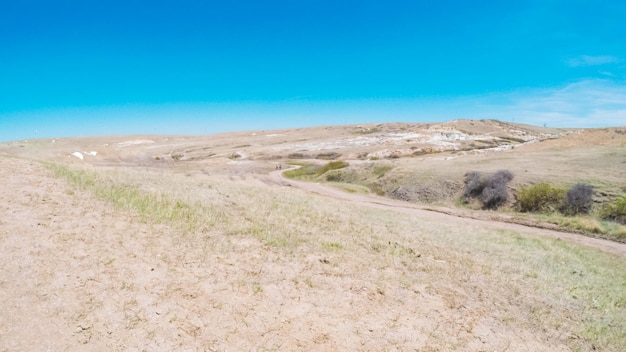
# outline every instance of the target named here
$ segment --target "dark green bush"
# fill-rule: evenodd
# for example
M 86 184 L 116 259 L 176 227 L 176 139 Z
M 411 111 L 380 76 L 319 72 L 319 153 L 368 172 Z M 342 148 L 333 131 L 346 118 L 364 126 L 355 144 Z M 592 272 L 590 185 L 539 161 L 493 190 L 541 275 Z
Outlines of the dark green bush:
M 519 210 L 523 212 L 553 212 L 559 210 L 565 199 L 566 193 L 564 189 L 560 188 L 556 188 L 546 183 L 540 183 L 531 186 L 522 188 L 517 195 Z

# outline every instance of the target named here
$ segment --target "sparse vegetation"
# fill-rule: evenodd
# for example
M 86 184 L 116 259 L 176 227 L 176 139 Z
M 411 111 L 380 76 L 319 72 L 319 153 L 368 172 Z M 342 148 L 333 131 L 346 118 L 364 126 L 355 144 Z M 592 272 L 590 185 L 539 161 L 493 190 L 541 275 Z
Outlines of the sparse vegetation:
M 387 173 L 389 171 L 394 168 L 393 167 L 393 166 L 389 164 L 376 164 L 372 169 L 372 173 L 377 179 L 384 177 Z
M 331 170 L 335 170 L 347 167 L 349 165 L 347 162 L 341 161 L 333 161 L 326 164 L 320 168 L 317 172 L 317 176 L 320 176 Z
M 317 173 L 321 167 L 320 165 L 308 163 L 294 163 L 294 165 L 298 165 L 299 167 L 295 169 L 285 171 L 283 174 L 285 177 L 295 179 L 300 178 L 311 177 L 317 174 Z
M 297 178 L 312 179 L 323 175 L 329 171 L 340 169 L 348 166 L 348 163 L 343 161 L 333 161 L 323 165 L 320 165 L 309 163 L 296 164 L 300 166 L 300 167 L 296 169 L 286 171 L 282 174 L 286 177 L 295 179 Z
M 343 182 L 344 180 L 343 176 L 341 173 L 337 172 L 328 172 L 330 173 L 326 173 L 326 181 L 331 182 Z
M 340 157 L 341 155 L 340 153 L 334 152 L 327 152 L 323 153 L 320 153 L 316 155 L 316 159 L 329 160 L 334 160 Z
M 510 142 L 519 143 L 523 143 L 526 141 L 520 138 L 509 136 L 500 136 L 499 138 Z
M 300 152 L 294 152 L 296 153 L 292 153 L 288 154 L 288 158 L 291 159 L 306 159 L 311 158 L 311 156 Z
M 525 219 L 525 223 L 543 223 L 556 225 L 562 230 L 571 232 L 584 234 L 611 240 L 622 243 L 626 243 L 626 226 L 620 224 L 614 221 L 608 220 L 604 220 L 593 214 L 569 215 L 565 215 L 559 212 L 553 212 L 551 213 L 519 213 L 514 215 L 520 219 Z
M 380 130 L 378 127 L 373 127 L 371 128 L 364 128 L 354 131 L 355 134 L 364 135 L 376 133 L 381 131 Z
M 600 212 L 601 218 L 611 220 L 621 224 L 626 225 L 626 195 L 616 199 L 612 202 L 610 202 L 604 205 Z
M 412 202 L 417 200 L 417 196 L 414 191 L 404 187 L 397 187 L 388 194 L 391 198 L 400 200 L 408 202 Z
M 144 156 L 158 155 L 165 161 L 177 150 L 167 146 L 127 146 L 117 165 L 115 144 L 99 153 L 107 162 L 86 155 L 84 161 L 50 152 L 52 159 L 72 166 L 50 166 L 73 187 L 45 178 L 50 174 L 25 164 L 7 178 L 7 185 L 29 185 L 14 203 L 9 192 L 4 192 L 7 210 L 16 207 L 12 231 L 4 217 L 1 222 L 11 245 L 4 262 L 6 288 L 12 288 L 11 273 L 21 274 L 24 295 L 43 307 L 12 326 L 28 328 L 30 322 L 81 323 L 80 334 L 94 333 L 89 345 L 94 349 L 111 341 L 107 334 L 129 345 L 129 329 L 140 347 L 144 341 L 180 342 L 192 349 L 277 349 L 297 342 L 302 349 L 369 350 L 466 350 L 520 351 L 530 349 L 588 351 L 617 351 L 626 349 L 626 277 L 624 258 L 571 242 L 532 235 L 548 232 L 539 229 L 510 231 L 515 225 L 492 223 L 499 219 L 581 233 L 626 242 L 626 186 L 622 176 L 623 146 L 571 153 L 552 141 L 507 152 L 463 153 L 390 161 L 327 164 L 323 161 L 300 162 L 294 177 L 317 182 L 328 180 L 347 192 L 397 195 L 436 206 L 400 205 L 389 200 L 372 199 L 373 209 L 359 203 L 333 199 L 334 191 L 323 197 L 296 189 L 300 182 L 283 182 L 268 174 L 278 163 L 259 158 L 255 141 L 250 162 L 227 163 L 235 145 L 250 142 L 243 139 L 212 146 L 220 157 L 205 163 L 191 146 L 181 150 L 181 162 L 158 162 Z M 483 208 L 484 195 L 496 190 L 509 192 L 512 175 L 485 172 L 505 168 L 515 171 L 517 198 L 535 182 L 546 183 L 531 196 L 527 212 L 521 214 L 519 202 L 502 213 L 450 209 L 464 198 L 472 198 L 471 209 Z M 581 180 L 594 184 L 594 205 L 587 214 L 566 215 L 562 212 L 568 187 Z M 264 153 L 286 155 L 292 151 L 305 151 L 301 158 L 314 159 L 317 152 L 313 139 L 289 135 L 277 138 L 274 152 L 266 136 L 244 138 L 260 138 Z M 8 313 L 0 319 L 7 326 L 20 318 L 22 297 L 7 300 Z M 474 221 L 411 209 L 428 208 L 478 218 Z M 360 146 L 339 151 L 353 157 L 367 149 L 377 156 L 376 146 Z M 56 290 L 66 279 L 54 273 L 66 273 L 76 284 L 73 290 Z M 136 298 L 143 292 L 158 292 L 158 302 Z M 104 326 L 116 310 L 121 325 Z M 479 170 L 468 174 L 464 188 L 459 170 Z M 283 316 L 290 324 L 271 322 L 271 316 Z M 260 346 L 246 339 L 264 334 Z M 115 210 L 92 198 L 91 194 L 116 206 Z M 392 327 L 394 334 L 381 333 L 379 326 Z M 369 326 L 375 331 L 355 331 L 354 326 Z M 28 270 L 28 262 L 49 264 Z M 40 293 L 58 292 L 52 301 Z M 211 322 L 219 320 L 223 328 L 211 329 Z M 64 143 L 61 150 L 82 150 Z M 428 341 L 413 339 L 415 335 L 428 336 Z M 154 318 L 170 324 L 149 324 Z M 37 216 L 26 217 L 28 206 Z M 321 193 L 320 185 L 308 185 Z M 296 329 L 306 323 L 311 329 Z
M 592 343 L 597 349 L 618 350 L 624 347 L 623 335 L 626 295 L 622 285 L 626 277 L 619 269 L 623 260 L 563 241 L 528 236 L 504 231 L 480 230 L 468 234 L 452 224 L 443 224 L 384 211 L 352 207 L 346 212 L 346 204 L 290 193 L 286 190 L 263 192 L 263 188 L 233 184 L 219 184 L 220 194 L 229 194 L 228 198 L 202 196 L 195 187 L 193 194 L 221 207 L 227 213 L 215 227 L 227 235 L 217 237 L 225 242 L 224 249 L 232 245 L 228 238 L 246 236 L 256 238 L 290 265 L 292 259 L 301 262 L 302 252 L 312 253 L 323 267 L 317 277 L 294 278 L 293 285 L 301 281 L 304 287 L 328 287 L 326 281 L 338 276 L 345 280 L 354 278 L 378 295 L 387 294 L 388 277 L 371 277 L 371 270 L 358 269 L 361 264 L 380 273 L 393 266 L 403 286 L 412 290 L 420 289 L 424 281 L 429 283 L 428 293 L 447 303 L 442 314 L 456 309 L 462 300 L 470 300 L 477 284 L 486 300 L 472 302 L 481 309 L 493 309 L 493 316 L 504 321 L 513 314 L 523 327 L 540 324 L 535 332 L 552 331 L 582 338 L 565 340 L 572 350 L 586 350 Z M 134 186 L 112 182 L 101 185 L 103 178 L 98 174 L 54 166 L 59 175 L 91 189 L 104 188 L 125 190 L 104 199 L 135 198 L 154 207 L 156 200 Z M 284 277 L 272 277 L 270 271 L 259 277 L 242 278 L 241 273 L 231 284 L 261 300 L 268 283 L 285 282 Z M 203 236 L 187 238 L 187 256 L 198 259 L 206 256 Z M 176 201 L 179 197 L 169 192 L 163 195 L 165 208 L 187 208 Z M 442 337 L 437 344 L 453 349 L 462 345 L 451 344 Z M 175 223 L 187 217 L 179 215 L 174 217 L 160 217 L 165 221 Z M 348 265 L 337 270 L 333 265 L 340 257 Z M 205 222 L 206 212 L 196 213 L 201 224 Z M 468 272 L 472 274 L 472 288 L 466 284 Z M 447 332 L 457 328 L 442 323 L 442 328 Z M 481 302 L 488 302 L 504 309 L 488 307 Z M 545 301 L 557 302 L 545 309 Z M 140 182 L 158 182 L 141 177 Z M 418 236 L 405 236 L 408 230 Z M 508 179 L 508 175 L 500 175 L 502 181 Z M 244 246 L 246 252 L 257 250 Z M 445 274 L 447 280 L 437 280 Z M 248 319 L 256 319 L 254 313 Z
M 47 164 L 49 168 L 54 171 L 55 175 L 65 179 L 74 186 L 94 192 L 98 197 L 111 202 L 119 208 L 135 211 L 145 220 L 160 223 L 175 223 L 190 230 L 197 229 L 204 225 L 211 226 L 202 222 L 206 217 L 202 214 L 208 210 L 198 205 L 191 205 L 179 200 L 167 196 L 144 192 L 132 185 L 112 183 L 99 177 L 98 174 L 83 170 L 73 169 L 57 164 Z

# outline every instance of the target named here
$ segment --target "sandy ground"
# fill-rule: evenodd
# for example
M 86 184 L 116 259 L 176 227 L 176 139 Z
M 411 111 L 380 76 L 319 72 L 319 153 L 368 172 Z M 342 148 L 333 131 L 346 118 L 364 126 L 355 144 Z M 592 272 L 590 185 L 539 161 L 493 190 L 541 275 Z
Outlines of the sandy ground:
M 489 306 L 482 298 L 459 305 L 456 299 L 431 290 L 428 285 L 406 287 L 398 284 L 402 268 L 368 269 L 368 258 L 357 253 L 342 260 L 342 266 L 334 266 L 304 246 L 287 255 L 264 246 L 252 237 L 233 236 L 215 241 L 207 237 L 206 248 L 200 248 L 197 239 L 191 244 L 176 230 L 163 225 L 150 225 L 91 196 L 69 187 L 39 163 L 20 159 L 0 157 L 3 186 L 0 192 L 0 244 L 3 254 L 0 264 L 0 351 L 256 351 L 273 350 L 296 351 L 371 351 L 394 350 L 447 351 L 567 351 L 558 339 L 547 341 L 532 329 L 509 326 L 489 317 Z M 371 277 L 385 277 L 386 287 L 376 286 Z M 432 217 L 444 215 L 428 212 Z

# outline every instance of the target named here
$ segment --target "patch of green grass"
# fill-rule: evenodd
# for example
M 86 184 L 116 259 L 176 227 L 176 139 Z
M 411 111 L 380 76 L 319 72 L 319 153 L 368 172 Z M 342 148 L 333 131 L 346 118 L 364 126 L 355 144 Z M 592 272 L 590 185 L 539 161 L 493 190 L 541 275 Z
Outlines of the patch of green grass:
M 283 172 L 283 175 L 288 178 L 294 179 L 303 178 L 311 178 L 317 174 L 321 166 L 315 164 L 307 163 L 292 163 L 301 167 Z
M 329 171 L 340 169 L 348 166 L 348 163 L 343 161 L 332 161 L 321 166 L 320 165 L 309 163 L 293 163 L 300 166 L 299 168 L 291 170 L 285 171 L 283 174 L 285 177 L 295 179 L 312 179 L 320 176 L 324 174 Z
M 375 165 L 372 169 L 372 174 L 377 178 L 382 178 L 386 173 L 392 169 L 393 169 L 393 166 L 388 164 L 378 164 L 380 165 Z
M 79 170 L 71 169 L 67 167 L 56 164 L 46 164 L 46 166 L 53 171 L 56 177 L 63 178 L 70 182 L 72 184 L 81 188 L 89 188 L 94 187 L 97 183 L 97 175 L 94 173 L 87 172 L 83 170 Z
M 617 198 L 612 202 L 605 204 L 600 211 L 600 216 L 604 219 L 609 219 L 626 225 L 626 196 L 622 196 L 621 198 Z
M 620 224 L 612 221 L 602 220 L 592 215 L 586 215 L 568 216 L 556 212 L 547 214 L 515 214 L 520 218 L 533 219 L 537 221 L 556 225 L 565 230 L 589 235 L 596 237 L 607 239 L 623 243 L 626 243 L 626 226 Z
M 324 243 L 324 247 L 331 249 L 344 249 L 344 246 L 342 244 L 334 242 L 327 242 L 329 243 Z
M 316 176 L 320 176 L 331 170 L 335 170 L 347 167 L 349 165 L 347 162 L 341 161 L 332 161 L 324 165 L 317 171 Z
M 101 178 L 95 173 L 83 170 L 74 169 L 56 164 L 48 164 L 47 167 L 53 171 L 57 177 L 64 178 L 71 184 L 77 187 L 91 191 L 99 198 L 111 202 L 117 207 L 137 212 L 144 221 L 152 221 L 160 223 L 175 223 L 192 231 L 202 226 L 205 218 L 202 214 L 205 210 L 199 205 L 191 205 L 176 199 L 143 191 L 135 186 L 120 184 L 116 184 Z
M 374 127 L 372 128 L 365 128 L 352 132 L 359 135 L 364 135 L 376 133 L 381 131 L 378 127 Z

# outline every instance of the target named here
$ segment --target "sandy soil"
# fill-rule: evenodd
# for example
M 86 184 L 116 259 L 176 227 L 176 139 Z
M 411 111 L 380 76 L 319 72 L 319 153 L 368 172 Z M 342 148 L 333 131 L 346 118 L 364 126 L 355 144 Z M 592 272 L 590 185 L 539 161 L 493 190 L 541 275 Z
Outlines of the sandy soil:
M 269 249 L 253 238 L 232 236 L 213 243 L 207 240 L 209 250 L 190 244 L 172 228 L 143 223 L 131 214 L 119 211 L 85 193 L 74 191 L 37 162 L 1 157 L 0 166 L 4 186 L 0 192 L 0 244 L 3 254 L 0 264 L 0 300 L 3 306 L 0 321 L 0 351 L 235 351 L 246 350 L 325 351 L 352 350 L 357 351 L 408 350 L 441 351 L 442 335 L 458 350 L 473 351 L 566 351 L 566 346 L 534 336 L 533 330 L 515 330 L 489 317 L 488 308 L 478 301 L 461 306 L 428 288 L 395 286 L 400 272 L 367 270 L 367 258 L 344 258 L 342 266 L 334 267 L 304 247 L 288 255 Z M 373 275 L 386 275 L 389 287 L 376 287 L 369 278 Z M 441 214 L 410 209 L 421 216 L 445 216 Z

